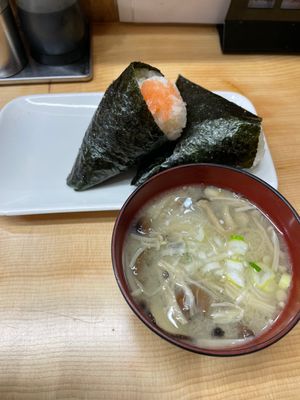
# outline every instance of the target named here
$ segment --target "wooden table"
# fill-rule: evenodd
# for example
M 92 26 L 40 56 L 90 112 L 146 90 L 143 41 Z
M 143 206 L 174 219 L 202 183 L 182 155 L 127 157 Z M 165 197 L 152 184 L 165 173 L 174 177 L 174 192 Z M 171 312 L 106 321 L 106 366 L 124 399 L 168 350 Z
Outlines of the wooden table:
M 298 326 L 278 343 L 260 352 L 248 356 L 232 358 L 216 358 L 198 355 L 179 349 L 162 340 L 147 329 L 130 310 L 119 291 L 113 274 L 110 255 L 110 239 L 117 212 L 92 212 L 71 214 L 5 217 L 0 219 L 0 400 L 67 399 L 163 399 L 264 400 L 287 399 L 300 399 L 300 327 Z M 216 28 L 191 26 L 156 26 L 109 24 L 94 26 L 94 79 L 85 83 L 47 84 L 0 87 L 0 107 L 21 94 L 102 91 L 133 60 L 143 60 L 159 67 L 169 78 L 174 79 L 180 73 L 212 90 L 227 90 L 239 92 L 251 99 L 264 121 L 264 129 L 278 174 L 280 192 L 300 211 L 300 64 L 298 56 L 260 55 L 221 55 Z

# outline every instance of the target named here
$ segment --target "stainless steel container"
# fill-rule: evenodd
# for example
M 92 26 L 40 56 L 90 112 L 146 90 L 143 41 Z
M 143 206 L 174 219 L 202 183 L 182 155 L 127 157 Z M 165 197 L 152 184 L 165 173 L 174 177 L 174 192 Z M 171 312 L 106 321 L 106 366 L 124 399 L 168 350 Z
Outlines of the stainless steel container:
M 15 75 L 17 73 L 23 69 L 27 62 L 25 52 L 17 28 L 11 9 L 7 0 L 0 0 L 0 79 Z
M 78 0 L 16 0 L 18 15 L 25 38 L 29 45 L 33 58 L 40 63 L 51 65 L 63 65 L 75 62 L 85 54 L 88 46 L 88 38 L 87 25 Z

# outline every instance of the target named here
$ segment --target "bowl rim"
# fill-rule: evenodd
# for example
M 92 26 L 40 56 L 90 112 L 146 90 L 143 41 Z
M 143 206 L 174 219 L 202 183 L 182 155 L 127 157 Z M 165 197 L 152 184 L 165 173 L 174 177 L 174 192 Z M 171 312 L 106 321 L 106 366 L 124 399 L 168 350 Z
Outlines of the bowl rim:
M 139 310 L 135 302 L 131 298 L 122 284 L 117 269 L 117 264 L 115 250 L 117 243 L 116 238 L 118 226 L 128 205 L 137 194 L 153 181 L 159 179 L 163 176 L 172 173 L 178 169 L 197 168 L 207 168 L 226 169 L 246 176 L 264 186 L 268 189 L 284 203 L 288 207 L 296 221 L 300 224 L 300 219 L 299 215 L 295 209 L 285 197 L 276 189 L 262 179 L 247 170 L 215 163 L 194 163 L 190 164 L 186 164 L 173 167 L 160 172 L 150 178 L 132 192 L 126 200 L 120 210 L 115 222 L 112 234 L 111 247 L 111 256 L 114 275 L 120 290 L 126 302 L 137 317 L 153 332 L 168 342 L 173 344 L 182 349 L 195 353 L 210 356 L 229 357 L 251 354 L 268 347 L 281 339 L 292 330 L 300 320 L 300 309 L 295 313 L 294 317 L 289 320 L 285 327 L 276 334 L 267 340 L 259 344 L 251 346 L 251 341 L 246 349 L 242 350 L 236 346 L 226 348 L 222 347 L 218 348 L 204 348 L 184 342 L 172 337 L 169 333 L 164 333 L 162 329 L 149 321 Z

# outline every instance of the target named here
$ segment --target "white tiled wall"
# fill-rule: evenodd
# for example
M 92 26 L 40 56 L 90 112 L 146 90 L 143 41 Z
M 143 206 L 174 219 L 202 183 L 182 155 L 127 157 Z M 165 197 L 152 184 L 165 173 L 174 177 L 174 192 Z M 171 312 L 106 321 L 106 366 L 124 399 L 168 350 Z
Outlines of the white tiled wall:
M 124 22 L 151 22 L 158 23 L 163 22 L 172 23 L 204 23 L 211 24 L 222 23 L 224 20 L 231 0 L 118 0 L 118 4 L 120 20 Z

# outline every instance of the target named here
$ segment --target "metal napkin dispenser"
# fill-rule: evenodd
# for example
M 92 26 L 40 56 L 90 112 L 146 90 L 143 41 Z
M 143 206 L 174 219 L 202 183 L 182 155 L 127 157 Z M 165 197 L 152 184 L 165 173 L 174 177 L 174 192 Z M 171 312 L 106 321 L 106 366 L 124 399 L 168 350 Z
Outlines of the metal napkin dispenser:
M 221 42 L 221 46 L 224 53 L 276 53 L 296 53 L 300 52 L 300 0 L 233 0 L 228 10 L 224 24 L 219 26 L 219 30 Z

